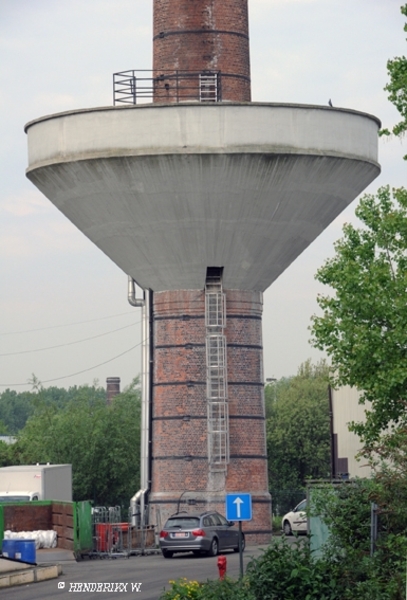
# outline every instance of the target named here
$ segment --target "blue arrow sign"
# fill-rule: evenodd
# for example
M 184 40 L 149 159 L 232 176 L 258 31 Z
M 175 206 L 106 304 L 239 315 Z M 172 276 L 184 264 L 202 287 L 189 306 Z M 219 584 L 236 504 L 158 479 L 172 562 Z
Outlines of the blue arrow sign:
M 226 494 L 226 518 L 231 521 L 248 521 L 252 519 L 252 503 L 251 494 L 247 493 L 241 493 L 239 494 Z

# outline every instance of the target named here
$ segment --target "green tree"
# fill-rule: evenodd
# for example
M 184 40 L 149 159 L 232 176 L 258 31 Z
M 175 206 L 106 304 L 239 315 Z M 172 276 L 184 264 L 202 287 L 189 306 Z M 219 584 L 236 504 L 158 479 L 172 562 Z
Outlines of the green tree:
M 407 59 L 404 55 L 387 61 L 387 68 L 390 80 L 384 89 L 389 92 L 389 100 L 394 105 L 403 119 L 393 127 L 391 132 L 387 129 L 381 130 L 381 135 L 389 135 L 392 133 L 397 136 L 401 136 L 407 131 Z M 407 4 L 400 7 L 401 13 L 407 17 Z M 407 33 L 407 24 L 405 24 L 404 29 Z M 407 154 L 403 157 L 407 161 Z
M 317 348 L 324 349 L 331 358 L 334 375 L 333 382 L 335 386 L 352 385 L 362 391 L 361 402 L 371 401 L 371 407 L 367 412 L 366 422 L 352 425 L 353 430 L 360 435 L 364 443 L 371 444 L 392 424 L 406 423 L 407 377 L 407 190 L 383 187 L 378 190 L 377 195 L 364 195 L 355 211 L 362 224 L 361 229 L 347 223 L 343 229 L 343 238 L 335 243 L 335 256 L 327 261 L 317 272 L 316 279 L 333 290 L 333 296 L 320 295 L 317 301 L 324 314 L 312 318 L 312 342 Z
M 17 392 L 13 390 L 7 389 L 0 394 L 0 419 L 6 425 L 8 433 L 15 434 L 24 427 L 28 419 L 33 413 L 38 403 L 49 405 L 53 405 L 57 408 L 62 408 L 68 404 L 79 392 L 80 388 L 76 386 L 72 386 L 68 389 L 60 388 L 53 386 L 48 388 L 44 388 L 34 374 L 30 381 L 33 389 L 29 392 Z M 94 384 L 95 391 L 101 399 L 105 398 L 105 390 Z
M 330 473 L 330 430 L 328 396 L 328 378 L 329 368 L 324 360 L 314 366 L 309 359 L 301 365 L 296 376 L 275 383 L 276 398 L 270 401 L 270 392 L 267 392 L 267 409 L 268 417 L 266 423 L 269 472 L 269 486 L 275 503 L 285 507 L 284 499 L 290 504 L 302 498 L 296 498 L 290 492 L 304 488 L 305 478 L 326 478 Z
M 102 433 L 105 443 L 103 458 L 99 466 L 100 478 L 106 472 L 104 487 L 100 486 L 99 494 L 103 494 L 104 504 L 113 505 L 118 504 L 129 506 L 129 500 L 140 487 L 140 451 L 141 397 L 137 378 L 131 385 L 120 394 L 114 398 L 111 406 L 107 408 L 105 427 Z
M 2 441 L 0 441 L 0 467 L 8 466 L 13 464 L 14 463 L 12 450 L 12 445 L 6 443 Z
M 49 403 L 40 390 L 35 412 L 19 435 L 13 450 L 15 461 L 20 464 L 38 462 L 71 463 L 73 471 L 73 496 L 75 500 L 89 499 L 100 505 L 128 504 L 131 497 L 139 487 L 140 425 L 140 393 L 138 387 L 138 380 L 134 380 L 131 386 L 122 393 L 114 398 L 111 406 L 106 404 L 105 392 L 100 388 L 85 386 L 77 388 L 75 395 L 63 408 L 58 408 L 55 403 Z
M 8 435 L 8 428 L 6 424 L 0 419 L 0 435 Z
M 16 434 L 19 430 L 23 428 L 29 416 L 31 416 L 34 410 L 34 406 L 33 401 L 35 397 L 35 393 L 31 392 L 25 392 L 19 393 L 13 390 L 7 389 L 0 394 L 0 419 L 5 425 L 9 434 Z

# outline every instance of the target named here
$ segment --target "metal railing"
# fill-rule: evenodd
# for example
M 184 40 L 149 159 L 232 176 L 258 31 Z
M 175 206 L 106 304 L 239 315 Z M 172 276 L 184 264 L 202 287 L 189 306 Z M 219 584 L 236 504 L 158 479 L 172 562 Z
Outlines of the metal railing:
M 161 103 L 171 103 L 193 101 L 208 103 L 221 102 L 221 71 L 185 71 L 175 70 L 166 72 L 147 70 L 129 70 L 113 74 L 113 99 L 114 105 L 126 104 L 133 105 L 150 101 Z

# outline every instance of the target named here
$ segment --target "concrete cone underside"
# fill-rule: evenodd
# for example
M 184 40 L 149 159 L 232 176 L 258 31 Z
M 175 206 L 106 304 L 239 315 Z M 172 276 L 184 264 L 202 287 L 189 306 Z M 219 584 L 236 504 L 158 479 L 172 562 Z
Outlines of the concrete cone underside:
M 351 111 L 289 105 L 229 104 L 208 105 L 146 105 L 127 108 L 95 109 L 46 117 L 28 125 L 29 159 L 28 177 L 72 222 L 142 287 L 155 291 L 204 288 L 207 266 L 223 266 L 224 289 L 265 290 L 281 273 L 380 172 L 377 162 L 377 134 L 379 123 L 374 117 Z

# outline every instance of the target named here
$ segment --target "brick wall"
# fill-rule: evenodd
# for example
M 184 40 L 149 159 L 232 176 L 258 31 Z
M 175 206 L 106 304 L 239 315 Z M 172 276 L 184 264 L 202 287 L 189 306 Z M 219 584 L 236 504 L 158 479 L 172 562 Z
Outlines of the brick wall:
M 251 98 L 250 85 L 250 69 L 247 0 L 201 0 L 197 2 L 189 0 L 154 0 L 153 17 L 153 69 L 157 75 L 177 70 L 184 71 L 222 71 L 222 101 L 249 102 Z M 160 101 L 175 101 L 174 84 L 170 82 L 167 98 L 161 96 Z
M 52 508 L 51 503 L 45 505 L 33 503 L 28 504 L 22 503 L 4 506 L 4 530 L 10 530 L 14 532 L 41 530 L 49 530 L 53 529 L 52 516 Z
M 265 433 L 261 321 L 262 306 L 260 296 L 257 292 L 226 291 L 226 322 L 230 451 L 230 460 L 226 477 L 210 475 L 208 467 L 207 442 L 207 426 L 205 328 L 205 294 L 201 289 L 154 293 L 154 364 L 152 450 L 152 486 L 151 503 L 156 515 L 152 521 L 162 525 L 168 515 L 176 511 L 180 498 L 191 498 L 208 507 L 213 507 L 224 513 L 224 493 L 244 491 L 254 494 L 254 520 L 244 524 L 244 530 L 251 532 L 248 541 L 265 541 L 269 538 L 271 509 L 268 488 Z
M 57 547 L 70 550 L 74 550 L 74 526 L 73 517 L 74 503 L 49 502 L 41 503 L 31 502 L 33 503 L 21 503 L 4 506 L 4 530 L 10 530 L 14 532 L 26 531 L 49 530 L 55 530 L 57 534 Z

